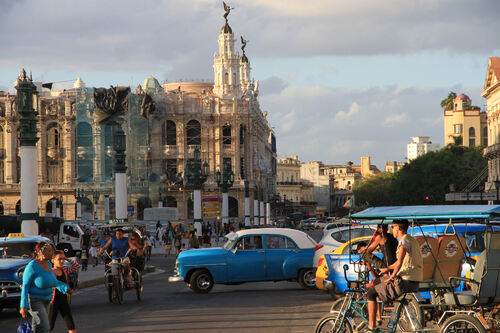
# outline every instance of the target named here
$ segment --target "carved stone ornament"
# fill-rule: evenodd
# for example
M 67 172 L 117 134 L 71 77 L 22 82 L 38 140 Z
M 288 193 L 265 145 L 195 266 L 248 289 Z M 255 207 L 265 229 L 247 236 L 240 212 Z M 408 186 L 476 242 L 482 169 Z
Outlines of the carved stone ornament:
M 130 92 L 130 87 L 115 87 L 111 86 L 109 89 L 101 88 L 96 88 L 94 91 L 94 100 L 95 104 L 94 115 L 94 119 L 97 123 L 101 124 L 114 117 L 122 114 L 128 111 L 128 96 Z

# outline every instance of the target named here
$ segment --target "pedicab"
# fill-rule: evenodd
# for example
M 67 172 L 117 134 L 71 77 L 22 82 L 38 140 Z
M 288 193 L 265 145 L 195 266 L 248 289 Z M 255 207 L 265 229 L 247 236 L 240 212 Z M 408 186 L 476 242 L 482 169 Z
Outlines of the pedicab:
M 492 246 L 498 238 L 498 246 L 500 250 L 500 239 L 496 233 L 500 228 L 500 221 L 494 220 L 500 211 L 500 206 L 486 205 L 456 205 L 452 206 L 422 206 L 374 207 L 351 216 L 365 224 L 391 223 L 395 219 L 406 219 L 410 221 L 415 238 L 419 242 L 424 264 L 424 279 L 420 284 L 420 292 L 406 294 L 396 302 L 392 312 L 398 319 L 392 329 L 402 331 L 483 332 L 498 327 L 496 313 L 500 299 L 495 293 L 500 294 L 500 281 L 497 273 L 500 269 L 500 263 L 488 258 L 492 256 L 491 251 L 500 261 L 500 252 L 496 253 Z M 364 286 L 370 278 L 359 255 L 349 252 L 348 259 L 325 255 L 329 271 L 338 273 L 325 278 L 325 286 L 333 288 L 340 275 L 343 275 L 346 287 L 346 296 L 331 307 L 331 312 L 318 323 L 316 331 L 327 331 L 334 332 L 362 330 L 367 319 L 363 317 L 366 302 L 363 294 Z M 487 282 L 488 288 L 482 283 L 484 267 L 488 268 Z M 481 246 L 482 237 L 481 228 L 485 233 L 485 245 Z M 321 323 L 327 330 L 318 330 Z M 473 254 L 478 259 L 476 264 L 472 258 Z M 468 277 L 464 276 L 467 271 L 472 272 Z M 496 282 L 497 289 L 490 288 Z M 441 232 L 444 225 L 446 232 Z M 486 297 L 488 292 L 493 295 Z M 479 269 L 473 266 L 479 265 Z

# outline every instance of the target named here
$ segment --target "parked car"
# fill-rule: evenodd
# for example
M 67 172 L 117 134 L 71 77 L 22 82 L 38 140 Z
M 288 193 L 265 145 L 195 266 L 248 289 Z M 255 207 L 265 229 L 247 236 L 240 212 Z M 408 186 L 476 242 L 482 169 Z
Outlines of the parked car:
M 358 247 L 366 244 L 370 241 L 371 237 L 367 236 L 366 237 L 354 238 L 333 252 L 320 258 L 318 268 L 316 272 L 317 286 L 320 289 L 325 289 L 326 280 L 332 282 L 331 288 L 334 292 L 341 293 L 345 290 L 346 284 L 343 267 L 346 263 L 349 267 L 347 274 L 348 279 L 357 279 L 357 272 L 365 269 L 364 266 L 359 264 L 359 256 L 357 252 Z M 467 251 L 472 257 L 480 254 L 485 249 L 484 236 L 485 226 L 482 224 L 472 223 L 468 224 L 462 223 L 448 224 L 426 225 L 419 227 L 409 228 L 407 233 L 414 237 L 418 237 L 423 235 L 437 239 L 443 236 L 454 235 L 454 229 L 459 236 L 464 237 L 467 247 Z M 462 276 L 465 276 L 467 272 L 471 270 L 471 265 L 467 262 L 463 262 L 461 269 Z M 420 293 L 424 299 L 429 299 L 430 293 Z M 380 258 L 384 257 L 378 251 L 373 253 Z M 495 226 L 494 231 L 500 231 L 500 226 Z
M 322 229 L 326 227 L 327 223 L 325 220 L 316 220 L 314 223 L 314 228 L 317 229 Z
M 14 308 L 19 307 L 21 294 L 22 278 L 25 266 L 32 260 L 31 255 L 36 244 L 42 241 L 52 243 L 49 239 L 42 236 L 26 237 L 21 233 L 9 234 L 9 237 L 0 237 L 0 286 L 2 297 L 0 297 L 0 310 L 3 308 Z M 68 277 L 72 288 L 76 288 L 78 280 L 78 270 Z
M 314 222 L 308 219 L 306 220 L 304 220 L 300 221 L 299 226 L 298 224 L 298 229 L 303 231 L 310 230 L 314 230 L 315 226 L 314 227 Z
M 304 232 L 292 229 L 280 228 L 267 228 L 265 229 L 248 229 L 230 233 L 226 235 L 227 241 L 222 248 L 193 249 L 180 252 L 176 262 L 174 276 L 169 277 L 169 282 L 185 282 L 195 293 L 207 293 L 213 288 L 214 284 L 238 284 L 246 282 L 295 280 L 305 289 L 315 289 L 315 276 L 312 266 L 312 261 L 314 254 L 314 249 L 317 244 L 313 239 Z
M 336 249 L 346 242 L 352 239 L 364 236 L 372 236 L 376 229 L 376 225 L 351 225 L 353 226 L 342 227 L 329 230 L 323 237 L 318 244 L 315 249 L 315 251 L 313 263 L 313 267 L 318 267 L 319 260 L 322 255 L 332 253 Z

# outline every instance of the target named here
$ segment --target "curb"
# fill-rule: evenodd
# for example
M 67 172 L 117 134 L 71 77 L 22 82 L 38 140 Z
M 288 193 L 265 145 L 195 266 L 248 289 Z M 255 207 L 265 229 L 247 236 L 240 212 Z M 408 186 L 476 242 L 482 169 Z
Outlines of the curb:
M 104 282 L 104 276 L 101 277 L 81 282 L 78 283 L 77 291 L 78 290 L 79 290 L 91 287 L 102 284 L 103 286 Z M 143 272 L 143 275 L 147 275 L 145 274 L 153 272 L 157 269 L 156 268 L 155 266 L 146 266 Z

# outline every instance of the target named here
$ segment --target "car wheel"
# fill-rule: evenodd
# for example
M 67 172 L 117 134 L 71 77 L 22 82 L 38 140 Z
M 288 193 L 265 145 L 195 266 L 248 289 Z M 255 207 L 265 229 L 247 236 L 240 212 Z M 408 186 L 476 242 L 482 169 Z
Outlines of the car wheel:
M 205 270 L 197 270 L 191 275 L 190 280 L 190 287 L 194 292 L 199 293 L 206 293 L 210 292 L 213 287 L 214 284 L 213 279 L 209 271 Z
M 307 289 L 316 289 L 316 282 L 315 273 L 314 269 L 310 268 L 306 269 L 304 269 L 299 272 L 298 281 L 302 288 Z

